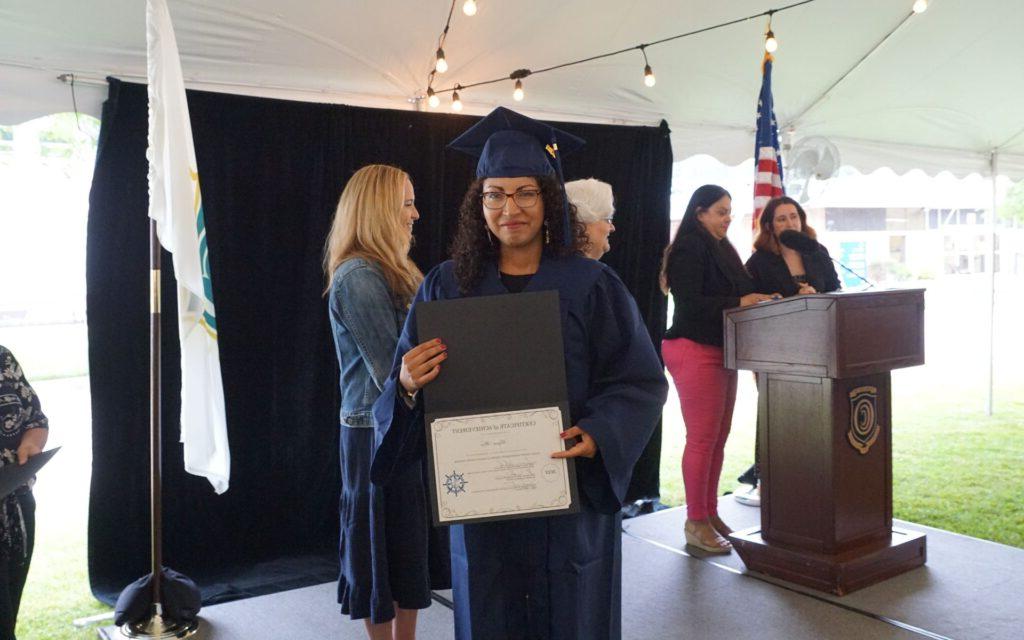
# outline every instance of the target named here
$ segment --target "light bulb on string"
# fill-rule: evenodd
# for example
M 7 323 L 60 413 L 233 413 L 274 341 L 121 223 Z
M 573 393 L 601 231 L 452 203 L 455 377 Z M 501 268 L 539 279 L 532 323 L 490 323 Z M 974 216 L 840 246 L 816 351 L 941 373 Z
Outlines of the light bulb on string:
M 428 105 L 432 108 L 436 108 L 440 105 L 440 100 L 432 88 L 427 88 L 427 99 Z
M 477 12 L 477 5 L 475 0 L 466 0 L 462 8 L 464 14 L 468 16 L 474 16 Z
M 644 70 L 644 82 L 647 87 L 653 87 L 656 83 L 656 78 L 650 65 L 646 53 L 646 45 L 640 45 L 639 48 L 643 56 L 645 65 Z
M 524 98 L 524 92 L 522 82 L 521 80 L 517 79 L 515 85 L 513 93 L 513 97 L 515 101 L 522 101 Z
M 445 54 L 442 48 L 439 48 L 436 53 L 436 57 L 435 70 L 439 73 L 445 73 L 448 69 L 448 64 L 445 58 Z
M 649 64 L 645 66 L 644 73 L 644 82 L 647 87 L 651 87 L 655 86 L 656 82 L 656 78 L 650 65 Z
M 778 42 L 774 35 L 773 31 L 769 29 L 766 34 L 766 37 L 764 45 L 765 51 L 769 53 L 774 53 L 778 48 Z
M 912 9 L 915 14 L 919 14 L 924 12 L 928 7 L 928 0 L 915 0 Z
M 457 90 L 453 92 L 452 101 L 451 107 L 453 111 L 459 112 L 463 109 L 463 105 Z

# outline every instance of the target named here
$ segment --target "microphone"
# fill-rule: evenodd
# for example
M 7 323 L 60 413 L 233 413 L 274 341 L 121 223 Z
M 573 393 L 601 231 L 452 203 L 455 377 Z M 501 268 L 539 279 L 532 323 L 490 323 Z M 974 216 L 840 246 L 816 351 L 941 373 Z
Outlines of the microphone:
M 782 244 L 803 254 L 811 254 L 817 252 L 821 252 L 822 248 L 820 244 L 813 238 L 796 230 L 788 229 L 780 233 L 779 239 Z
M 829 257 L 832 261 L 870 286 L 875 287 L 874 283 L 829 255 L 817 240 L 801 232 L 792 229 L 788 229 L 779 233 L 779 241 L 785 246 L 802 254 L 809 254 L 820 253 Z

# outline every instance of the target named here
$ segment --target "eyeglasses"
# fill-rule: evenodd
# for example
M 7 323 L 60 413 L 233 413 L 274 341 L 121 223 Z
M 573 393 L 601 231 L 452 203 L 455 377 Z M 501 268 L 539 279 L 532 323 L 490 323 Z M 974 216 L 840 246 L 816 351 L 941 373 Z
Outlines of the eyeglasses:
M 528 208 L 534 206 L 537 202 L 541 191 L 534 189 L 521 189 L 511 194 L 507 194 L 501 191 L 492 191 L 484 192 L 481 196 L 483 204 L 486 208 L 494 210 L 502 209 L 510 196 L 519 208 Z

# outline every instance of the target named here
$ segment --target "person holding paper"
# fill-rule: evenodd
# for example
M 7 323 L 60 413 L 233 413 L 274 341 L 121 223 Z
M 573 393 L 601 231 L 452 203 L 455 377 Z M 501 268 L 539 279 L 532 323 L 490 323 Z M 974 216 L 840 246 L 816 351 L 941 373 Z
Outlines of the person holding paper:
M 337 597 L 343 613 L 354 619 L 364 619 L 369 637 L 374 640 L 414 638 L 417 610 L 431 605 L 430 588 L 449 588 L 447 537 L 430 527 L 420 464 L 405 468 L 385 490 L 370 483 L 370 463 L 375 441 L 371 409 L 389 374 L 395 348 L 409 303 L 423 276 L 408 256 L 414 223 L 419 217 L 412 183 L 404 171 L 388 165 L 369 165 L 358 170 L 346 185 L 339 202 L 327 242 L 324 265 L 328 282 L 329 314 L 340 371 L 341 400 L 339 450 L 342 482 L 340 505 L 340 573 Z
M 698 188 L 692 195 L 673 241 L 666 250 L 662 270 L 663 287 L 672 295 L 674 303 L 673 321 L 663 340 L 662 355 L 677 388 L 686 430 L 686 438 L 682 466 L 687 513 L 684 535 L 687 544 L 710 553 L 730 553 L 732 546 L 725 536 L 733 531 L 720 518 L 717 511 L 717 490 L 736 397 L 737 373 L 723 367 L 723 327 L 722 312 L 726 309 L 769 300 L 772 296 L 755 292 L 753 283 L 726 234 L 731 221 L 731 196 L 718 185 L 705 185 Z
M 0 497 L 0 640 L 14 640 L 17 617 L 33 551 L 35 524 L 35 503 L 30 483 L 16 489 L 13 493 Z M 5 347 L 0 344 L 0 467 L 23 464 L 30 458 L 42 452 L 48 438 L 48 420 L 41 410 L 39 399 L 25 377 L 14 355 Z
M 614 212 L 613 191 L 608 183 L 592 178 L 567 182 L 565 187 L 570 203 L 576 208 L 577 218 L 584 224 L 588 242 L 584 249 L 584 255 L 597 260 L 610 250 L 610 234 L 616 230 L 613 221 Z
M 451 526 L 451 541 L 456 637 L 462 640 L 498 640 L 515 638 L 599 640 L 621 638 L 621 507 L 634 465 L 652 433 L 668 391 L 662 367 L 632 297 L 616 274 L 602 263 L 580 256 L 584 232 L 563 197 L 559 156 L 583 144 L 578 138 L 506 109 L 498 108 L 454 141 L 451 146 L 479 157 L 476 175 L 463 200 L 451 259 L 432 270 L 419 288 L 399 343 L 391 376 L 373 410 L 380 438 L 372 469 L 374 482 L 391 483 L 406 465 L 417 463 L 425 454 L 422 388 L 445 374 L 446 349 L 442 339 L 419 343 L 415 318 L 418 302 L 526 292 L 557 291 L 559 298 L 571 427 L 562 433 L 569 449 L 551 453 L 553 458 L 570 457 L 575 460 L 581 507 L 577 513 Z M 501 371 L 488 371 L 482 362 L 480 374 L 502 385 Z M 516 326 L 494 326 L 494 332 L 515 331 Z

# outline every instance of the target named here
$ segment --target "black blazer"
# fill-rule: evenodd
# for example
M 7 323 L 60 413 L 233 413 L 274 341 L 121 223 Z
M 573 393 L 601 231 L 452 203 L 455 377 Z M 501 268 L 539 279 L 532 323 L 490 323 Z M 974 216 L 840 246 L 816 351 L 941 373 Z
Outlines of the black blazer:
M 785 297 L 797 295 L 800 287 L 794 280 L 782 256 L 767 250 L 758 250 L 746 261 L 746 267 L 754 282 L 755 291 L 768 294 L 778 293 Z M 840 289 L 840 281 L 825 246 L 820 246 L 820 251 L 802 255 L 807 281 L 820 294 Z
M 741 296 L 754 292 L 753 283 L 745 272 L 737 272 L 738 267 L 730 269 L 722 253 L 714 250 L 702 232 L 688 234 L 681 239 L 678 247 L 671 253 L 666 270 L 666 275 L 674 303 L 674 314 L 671 328 L 665 334 L 665 339 L 686 338 L 705 345 L 723 346 L 723 310 L 739 306 Z

